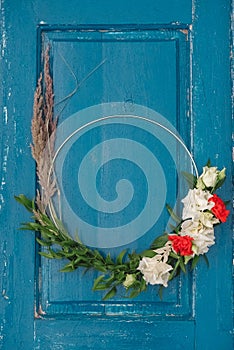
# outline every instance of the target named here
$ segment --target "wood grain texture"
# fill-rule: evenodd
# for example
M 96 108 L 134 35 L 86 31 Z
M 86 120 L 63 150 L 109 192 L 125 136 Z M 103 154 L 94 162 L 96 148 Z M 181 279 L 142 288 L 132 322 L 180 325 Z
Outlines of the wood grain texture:
M 1 252 L 0 256 L 1 304 L 0 314 L 1 332 L 0 348 L 7 349 L 21 348 L 31 349 L 33 341 L 34 289 L 34 235 L 25 235 L 18 231 L 19 223 L 28 219 L 27 213 L 21 211 L 14 200 L 14 195 L 26 191 L 29 196 L 34 196 L 35 176 L 34 165 L 30 157 L 30 129 L 26 125 L 30 126 L 33 91 L 35 83 L 35 65 L 32 61 L 32 56 L 36 49 L 35 40 L 35 23 L 33 19 L 26 22 L 30 12 L 27 5 L 25 8 L 25 16 L 20 16 L 20 9 L 18 5 L 14 8 L 15 0 L 13 5 L 14 11 L 5 1 L 1 1 L 1 28 L 3 32 L 1 38 L 1 56 L 0 60 L 2 81 L 1 88 L 1 117 L 0 122 L 1 138 L 0 199 L 0 221 L 1 231 L 0 236 Z M 27 24 L 27 36 L 24 27 L 24 20 Z M 12 14 L 14 18 L 14 25 L 12 21 Z
M 186 34 L 177 27 L 163 30 L 151 25 L 151 31 L 146 25 L 130 26 L 101 26 L 93 25 L 89 28 L 83 27 L 52 26 L 42 25 L 40 29 L 43 39 L 43 44 L 49 42 L 53 53 L 53 64 L 52 68 L 54 80 L 55 102 L 59 101 L 73 89 L 74 79 L 67 68 L 68 64 L 81 80 L 102 60 L 106 63 L 88 79 L 79 89 L 59 118 L 59 125 L 64 121 L 73 124 L 70 117 L 79 110 L 90 115 L 91 110 L 83 110 L 90 106 L 97 105 L 101 102 L 120 101 L 124 104 L 124 112 L 128 109 L 130 113 L 136 113 L 136 105 L 143 105 L 158 111 L 180 132 L 184 139 L 188 139 L 187 116 L 188 105 L 186 99 L 188 86 L 189 46 Z M 112 304 L 103 305 L 101 298 L 103 293 L 92 293 L 92 283 L 97 276 L 96 272 L 89 272 L 84 276 L 82 270 L 72 274 L 62 274 L 58 272 L 64 263 L 46 261 L 42 259 L 43 286 L 41 293 L 41 301 L 44 311 L 50 314 L 59 313 L 67 314 L 74 313 L 131 313 L 166 315 L 171 314 L 190 317 L 191 313 L 191 279 L 178 280 L 165 290 L 162 302 L 157 295 L 156 288 L 149 288 L 149 292 L 143 294 L 134 301 L 130 300 L 126 306 L 126 301 L 121 297 L 124 293 L 120 291 Z M 121 249 L 135 250 L 140 251 L 147 248 L 159 232 L 163 232 L 168 216 L 166 208 L 157 223 L 148 234 L 126 245 L 120 240 Z M 177 191 L 177 185 L 174 180 L 174 174 L 169 155 L 163 147 L 153 145 L 148 142 L 147 146 L 153 154 L 158 147 L 157 157 L 163 165 L 165 158 L 169 164 L 164 172 L 168 174 L 167 185 L 170 189 L 167 193 L 166 203 L 174 203 Z M 72 185 L 77 164 L 77 156 L 85 146 L 80 145 L 79 149 L 70 160 L 72 172 L 68 171 L 65 179 L 69 185 L 70 197 L 76 190 L 76 183 Z M 111 193 L 116 184 L 103 179 L 100 191 Z M 127 126 L 123 126 L 122 144 L 126 133 L 128 138 L 137 141 L 136 129 L 127 134 Z M 104 254 L 110 252 L 112 256 L 117 256 L 119 252 L 117 248 L 109 250 L 104 250 Z M 89 184 L 90 170 L 83 176 Z M 93 203 L 95 204 L 97 194 L 94 188 L 93 193 Z M 119 217 L 112 220 L 113 227 Z M 114 102 L 109 113 L 114 112 Z M 143 202 L 144 192 L 139 200 Z M 81 118 L 78 114 L 73 121 Z M 138 136 L 138 143 L 143 142 Z M 62 201 L 65 194 L 61 192 Z M 78 225 L 80 233 L 83 228 Z M 104 138 L 106 132 L 101 131 Z M 79 207 L 74 205 L 74 211 Z M 148 221 L 150 217 L 149 211 L 147 217 Z M 98 118 L 95 112 L 94 119 Z M 152 167 L 150 172 L 155 173 Z M 118 174 L 118 169 L 113 173 Z M 149 133 L 146 137 L 151 138 Z M 132 221 L 132 232 L 134 225 Z
M 192 312 L 186 310 L 185 317 L 169 315 L 165 317 L 152 317 L 144 315 L 110 315 L 120 312 L 118 306 L 114 305 L 99 306 L 98 312 L 109 314 L 101 316 L 82 315 L 74 317 L 77 310 L 77 305 L 73 308 L 72 301 L 63 315 L 57 306 L 50 311 L 55 313 L 46 319 L 34 320 L 35 287 L 35 235 L 18 231 L 19 223 L 28 220 L 28 215 L 15 203 L 13 196 L 23 192 L 31 198 L 35 193 L 35 167 L 30 154 L 30 128 L 33 94 L 37 76 L 40 58 L 40 47 L 38 47 L 38 26 L 45 24 L 48 28 L 68 26 L 73 27 L 103 25 L 109 27 L 121 26 L 138 29 L 142 25 L 149 28 L 177 29 L 185 32 L 190 43 L 190 89 L 188 93 L 190 104 L 189 117 L 191 121 L 191 127 L 181 126 L 184 134 L 189 133 L 191 137 L 194 155 L 200 170 L 209 156 L 212 162 L 219 167 L 227 166 L 228 179 L 221 191 L 223 199 L 231 199 L 232 193 L 231 180 L 232 170 L 231 147 L 231 97 L 230 58 L 230 0 L 215 1 L 192 0 L 161 1 L 147 0 L 141 3 L 132 0 L 113 2 L 102 0 L 95 4 L 92 0 L 80 1 L 72 0 L 68 3 L 61 0 L 36 0 L 25 2 L 0 0 L 0 31 L 1 35 L 0 68 L 1 81 L 0 98 L 1 117 L 0 122 L 0 287 L 1 294 L 0 311 L 0 348 L 4 350 L 61 349 L 158 349 L 230 350 L 232 346 L 232 245 L 231 238 L 232 224 L 231 216 L 226 224 L 216 230 L 217 244 L 209 253 L 210 269 L 203 263 L 197 268 L 193 281 L 193 289 L 190 296 Z M 134 309 L 126 305 L 122 310 L 129 310 L 134 313 Z M 97 311 L 95 303 L 92 310 Z
M 212 4 L 212 16 L 206 15 L 210 9 L 210 2 L 205 2 L 194 1 L 194 9 L 193 40 L 193 103 L 194 143 L 194 152 L 195 158 L 200 166 L 208 153 L 212 163 L 220 167 L 226 166 L 228 178 L 220 193 L 223 198 L 230 198 L 231 194 L 232 160 L 231 155 L 231 110 L 230 61 L 230 39 L 229 35 L 230 23 L 230 1 L 216 2 Z M 231 341 L 232 325 L 231 315 L 232 283 L 231 275 L 232 265 L 232 238 L 231 234 L 232 218 L 231 215 L 224 227 L 216 227 L 216 246 L 209 252 L 210 268 L 206 271 L 202 265 L 197 269 L 196 292 L 196 317 L 197 321 L 196 338 L 198 348 L 210 350 L 212 343 L 218 349 L 232 349 Z M 217 26 L 217 17 L 222 24 Z
M 76 320 L 65 321 L 61 320 L 44 320 L 36 322 L 38 331 L 42 336 L 36 338 L 35 349 L 76 349 L 110 349 L 119 348 L 124 350 L 136 348 L 140 350 L 148 349 L 153 350 L 158 346 L 162 350 L 166 350 L 171 347 L 175 349 L 190 349 L 194 343 L 194 328 L 193 322 L 189 322 L 173 321 L 165 323 L 157 321 L 153 319 L 141 317 L 137 316 L 131 318 L 115 317 L 110 318 L 106 317 L 98 317 L 92 316 L 86 318 L 84 328 L 84 318 Z

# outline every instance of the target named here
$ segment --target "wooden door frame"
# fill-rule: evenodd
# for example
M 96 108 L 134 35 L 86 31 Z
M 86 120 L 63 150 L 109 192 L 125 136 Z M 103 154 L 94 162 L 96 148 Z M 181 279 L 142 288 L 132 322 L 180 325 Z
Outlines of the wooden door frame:
M 19 16 L 22 9 L 17 0 L 13 10 L 6 6 L 2 0 L 0 20 L 1 24 L 1 55 L 0 70 L 4 79 L 1 86 L 0 97 L 2 104 L 1 134 L 2 152 L 1 190 L 0 194 L 2 235 L 1 240 L 1 270 L 0 274 L 2 299 L 1 304 L 1 331 L 0 340 L 4 345 L 3 349 L 39 349 L 42 345 L 37 333 L 37 324 L 41 320 L 34 320 L 35 236 L 29 233 L 25 234 L 19 232 L 15 223 L 28 220 L 28 215 L 20 209 L 13 199 L 14 194 L 25 193 L 33 198 L 35 185 L 34 164 L 30 154 L 30 130 L 31 112 L 36 76 L 36 58 L 34 66 L 30 65 L 32 55 L 36 55 L 36 30 L 38 22 L 47 20 L 39 10 L 39 1 L 34 1 L 24 5 L 23 17 Z M 220 167 L 226 165 L 230 170 L 232 167 L 231 148 L 227 148 L 226 136 L 231 139 L 231 117 L 230 28 L 231 1 L 225 0 L 222 5 L 215 1 L 192 0 L 191 27 L 191 59 L 192 95 L 191 93 L 192 123 L 194 134 L 194 156 L 198 165 L 202 166 L 207 157 L 205 141 L 208 145 L 215 144 L 210 149 L 209 156 Z M 210 350 L 215 343 L 218 349 L 222 349 L 223 344 L 231 346 L 232 304 L 232 287 L 231 278 L 232 274 L 231 237 L 231 218 L 225 226 L 217 230 L 217 244 L 209 255 L 210 269 L 202 265 L 196 269 L 196 285 L 200 287 L 195 289 L 196 337 L 196 349 Z M 230 198 L 231 174 L 229 173 L 223 192 Z M 21 92 L 21 82 L 26 80 L 27 89 Z M 212 132 L 207 134 L 207 129 L 203 127 L 204 119 Z M 217 18 L 222 18 L 222 26 L 217 26 Z M 38 332 L 46 332 L 41 322 Z M 70 333 L 64 339 L 64 344 L 69 341 Z M 19 104 L 17 100 L 19 93 L 23 102 Z M 210 304 L 204 306 L 204 300 L 211 300 Z M 19 27 L 14 31 L 15 20 Z M 225 138 L 219 128 L 225 131 Z M 217 271 L 217 279 L 213 278 Z M 25 125 L 30 126 L 25 131 Z M 209 340 L 204 345 L 204 339 Z M 225 270 L 225 277 L 221 278 Z M 27 32 L 23 29 L 27 26 Z M 21 164 L 20 168 L 15 164 Z M 227 230 L 230 234 L 224 234 Z

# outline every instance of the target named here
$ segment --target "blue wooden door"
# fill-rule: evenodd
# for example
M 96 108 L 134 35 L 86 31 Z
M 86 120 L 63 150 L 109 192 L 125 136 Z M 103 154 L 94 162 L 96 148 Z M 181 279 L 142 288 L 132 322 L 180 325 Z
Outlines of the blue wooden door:
M 57 132 L 55 168 L 60 189 L 61 216 L 69 232 L 77 232 L 84 243 L 114 257 L 123 249 L 141 251 L 147 248 L 155 237 L 163 233 L 169 224 L 165 203 L 178 209 L 178 203 L 188 189 L 180 176 L 180 171 L 201 171 L 209 157 L 215 166 L 227 168 L 227 179 L 221 193 L 225 199 L 231 199 L 231 89 L 230 66 L 230 1 L 121 1 L 115 2 L 104 1 L 24 1 L 1 1 L 1 71 L 3 75 L 1 90 L 1 176 L 0 199 L 1 231 L 1 328 L 0 343 L 2 349 L 159 349 L 228 350 L 232 348 L 231 297 L 231 219 L 216 229 L 216 244 L 208 253 L 210 268 L 202 260 L 195 270 L 173 280 L 160 299 L 157 286 L 151 287 L 134 299 L 125 299 L 121 290 L 113 299 L 102 301 L 103 293 L 91 291 L 93 280 L 98 276 L 96 272 L 75 271 L 69 274 L 58 272 L 65 262 L 39 258 L 34 234 L 17 231 L 20 223 L 30 218 L 14 200 L 14 195 L 23 193 L 32 198 L 36 191 L 36 178 L 35 165 L 30 153 L 33 94 L 38 76 L 42 68 L 42 58 L 48 47 L 55 94 L 55 116 L 59 115 Z M 59 199 L 54 198 L 55 209 L 60 211 Z

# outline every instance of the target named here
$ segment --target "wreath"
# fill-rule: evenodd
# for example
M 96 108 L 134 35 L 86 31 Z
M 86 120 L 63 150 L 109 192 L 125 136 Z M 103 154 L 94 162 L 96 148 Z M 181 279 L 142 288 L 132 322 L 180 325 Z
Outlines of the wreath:
M 73 239 L 64 226 L 63 222 L 58 218 L 53 207 L 52 198 L 58 190 L 55 171 L 53 165 L 54 148 L 56 135 L 57 120 L 54 116 L 54 105 L 53 82 L 50 72 L 49 49 L 47 49 L 44 58 L 44 70 L 40 75 L 34 97 L 34 104 L 31 130 L 33 143 L 31 147 L 32 155 L 36 162 L 39 188 L 35 199 L 31 200 L 22 194 L 15 196 L 16 200 L 26 208 L 32 215 L 32 221 L 21 224 L 21 229 L 34 231 L 40 234 L 36 239 L 39 245 L 45 248 L 38 254 L 49 259 L 67 259 L 68 263 L 62 268 L 60 272 L 72 272 L 79 268 L 94 269 L 101 273 L 93 282 L 93 291 L 106 291 L 103 301 L 112 298 L 117 293 L 118 287 L 122 285 L 125 291 L 125 296 L 131 298 L 137 297 L 140 293 L 146 290 L 148 285 L 159 285 L 159 293 L 161 298 L 163 287 L 167 287 L 169 282 L 181 272 L 186 273 L 188 263 L 193 270 L 202 256 L 208 262 L 206 254 L 211 246 L 215 244 L 214 227 L 226 221 L 230 211 L 226 209 L 226 203 L 214 193 L 226 181 L 225 168 L 219 170 L 208 162 L 203 168 L 203 172 L 199 177 L 192 174 L 183 173 L 190 186 L 186 197 L 182 199 L 183 208 L 181 217 L 175 214 L 171 207 L 167 205 L 168 212 L 175 223 L 170 233 L 164 233 L 153 241 L 149 248 L 140 253 L 134 252 L 129 253 L 126 249 L 121 251 L 115 260 L 110 254 L 105 255 L 98 251 L 87 246 L 81 242 L 79 238 Z

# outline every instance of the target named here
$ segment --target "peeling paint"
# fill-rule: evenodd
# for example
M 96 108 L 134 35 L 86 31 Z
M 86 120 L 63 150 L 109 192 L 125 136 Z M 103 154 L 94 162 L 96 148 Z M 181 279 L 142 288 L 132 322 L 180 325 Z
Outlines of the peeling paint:
M 188 29 L 180 29 L 180 32 L 184 34 L 185 36 L 186 34 L 186 41 L 188 41 L 188 36 L 189 32 Z
M 41 319 L 42 318 L 41 315 L 40 316 L 36 310 L 36 307 L 34 310 L 34 318 L 37 319 Z
M 1 18 L 0 22 L 1 32 L 1 56 L 3 57 L 5 56 L 5 52 L 7 45 L 7 33 L 6 29 L 5 14 L 5 10 L 4 6 L 5 0 L 1 0 L 0 3 Z
M 8 114 L 7 107 L 5 106 L 3 107 L 3 111 L 4 123 L 7 124 L 8 122 Z
M 9 147 L 10 146 L 6 145 L 3 150 L 3 160 L 1 169 L 2 171 L 0 187 L 0 210 L 2 209 L 2 205 L 5 203 L 4 198 L 3 192 L 5 188 L 6 184 L 6 178 L 7 168 L 7 164 L 9 151 Z
M 10 299 L 7 293 L 8 281 L 8 274 L 7 276 L 8 269 L 8 265 L 7 248 L 7 243 L 5 240 L 1 245 L 2 258 L 1 277 L 1 292 L 2 298 L 10 303 L 9 299 Z
M 39 305 L 38 312 L 39 315 L 45 315 L 46 314 L 45 310 L 44 312 L 41 305 Z
M 9 101 L 10 98 L 12 93 L 11 90 L 13 89 L 9 88 L 9 91 L 7 97 Z M 9 67 L 8 67 L 9 69 L 11 68 Z
M 0 326 L 0 339 L 2 342 L 4 338 L 3 334 L 4 328 L 5 320 L 2 320 L 2 322 Z
M 9 300 L 9 298 L 6 294 L 6 290 L 5 289 L 2 291 L 2 295 L 4 299 Z
M 189 28 L 190 32 L 190 43 L 189 41 L 190 49 L 190 61 L 189 68 L 190 82 L 189 101 L 189 113 L 191 120 L 190 134 L 191 150 L 195 149 L 194 148 L 194 135 L 193 120 L 192 115 L 193 117 L 193 37 L 192 26 L 191 24 Z

